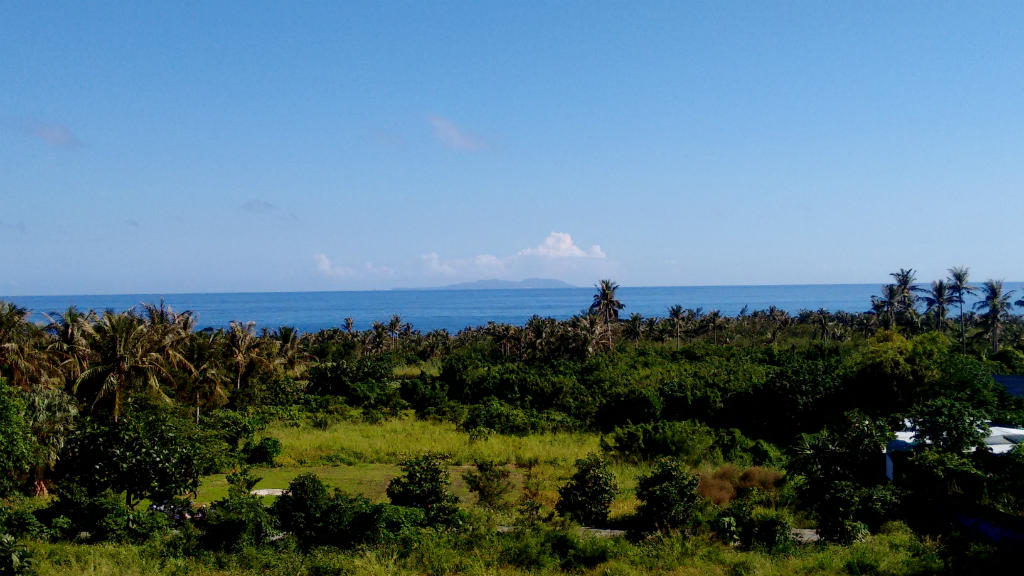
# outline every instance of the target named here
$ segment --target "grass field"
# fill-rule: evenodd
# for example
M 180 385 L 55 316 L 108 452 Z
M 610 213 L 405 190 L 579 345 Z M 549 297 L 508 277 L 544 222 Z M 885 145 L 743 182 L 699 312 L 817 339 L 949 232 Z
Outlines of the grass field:
M 521 437 L 497 435 L 475 440 L 449 423 L 417 420 L 412 415 L 375 424 L 341 421 L 323 430 L 308 426 L 273 425 L 265 434 L 281 439 L 283 450 L 276 467 L 255 469 L 254 474 L 261 479 L 256 488 L 286 488 L 292 479 L 302 473 L 315 472 L 328 485 L 353 494 L 361 494 L 375 501 L 384 501 L 387 484 L 399 471 L 399 462 L 404 458 L 428 452 L 440 452 L 452 457 L 450 471 L 454 492 L 465 505 L 474 502 L 462 479 L 462 473 L 471 468 L 475 459 L 489 459 L 509 466 L 516 494 L 529 477 L 539 488 L 539 501 L 550 508 L 557 502 L 557 489 L 572 474 L 575 460 L 599 449 L 599 437 L 595 434 L 556 433 Z M 612 516 L 633 512 L 637 503 L 633 491 L 638 476 L 647 471 L 647 467 L 616 463 L 613 467 L 621 491 L 612 508 Z M 224 474 L 205 477 L 200 487 L 198 501 L 206 503 L 226 497 L 228 489 Z

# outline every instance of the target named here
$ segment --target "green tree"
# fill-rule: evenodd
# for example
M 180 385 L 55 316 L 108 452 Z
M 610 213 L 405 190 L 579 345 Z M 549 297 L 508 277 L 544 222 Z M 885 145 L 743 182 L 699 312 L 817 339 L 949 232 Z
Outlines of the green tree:
M 24 416 L 25 405 L 18 391 L 7 384 L 5 380 L 0 377 L 0 496 L 5 495 L 20 485 L 33 461 L 34 448 L 29 425 Z
M 935 320 L 935 330 L 942 330 L 945 324 L 949 306 L 956 302 L 956 296 L 947 283 L 943 280 L 932 281 L 930 289 L 926 295 L 922 298 L 926 305 L 926 313 L 931 313 Z
M 701 497 L 697 491 L 699 481 L 698 477 L 685 471 L 679 461 L 672 459 L 663 459 L 658 461 L 649 475 L 641 476 L 638 480 L 636 491 L 640 504 L 637 510 L 637 520 L 644 530 L 662 531 L 684 529 L 693 522 L 699 510 Z
M 83 419 L 77 427 L 69 443 L 68 474 L 74 481 L 88 490 L 91 495 L 97 495 L 108 489 L 118 493 L 124 493 L 127 506 L 132 509 L 142 498 L 162 502 L 197 489 L 199 481 L 199 444 L 196 432 L 189 421 L 176 416 L 169 410 L 158 407 L 138 408 L 131 405 L 119 422 L 109 423 L 90 418 Z
M 590 307 L 590 312 L 597 315 L 603 320 L 607 330 L 609 347 L 613 345 L 612 336 L 612 325 L 618 321 L 619 311 L 626 307 L 616 297 L 616 293 L 620 285 L 609 279 L 603 279 L 595 287 L 597 291 L 594 296 L 593 301 Z
M 930 444 L 940 451 L 955 453 L 962 453 L 969 449 L 982 444 L 988 435 L 987 417 L 985 413 L 971 407 L 968 403 L 943 397 L 938 397 L 921 402 L 912 408 L 910 419 L 916 431 L 916 439 Z
M 954 302 L 959 305 L 959 321 L 960 325 L 962 353 L 966 354 L 966 337 L 964 314 L 964 305 L 965 295 L 972 294 L 976 291 L 974 288 L 968 285 L 969 275 L 969 268 L 962 266 L 955 266 L 948 269 L 950 290 L 955 298 Z
M 102 401 L 109 401 L 114 422 L 118 422 L 124 401 L 131 392 L 142 389 L 147 390 L 157 396 L 163 397 L 158 377 L 167 373 L 164 361 L 155 341 L 140 318 L 131 312 L 121 313 L 106 311 L 96 324 L 90 338 L 90 346 L 96 358 L 88 369 L 81 374 L 75 384 L 74 391 L 92 398 L 93 409 Z
M 387 485 L 386 494 L 394 505 L 423 509 L 430 524 L 449 525 L 458 522 L 458 498 L 449 492 L 450 476 L 447 468 L 448 458 L 439 454 L 428 453 L 417 457 L 407 459 L 401 462 L 402 473 Z
M 39 386 L 25 393 L 25 416 L 30 426 L 31 433 L 35 440 L 34 453 L 34 468 L 35 474 L 34 487 L 36 496 L 46 496 L 48 491 L 45 479 L 47 475 L 56 465 L 72 432 L 78 413 L 77 404 L 74 398 L 60 389 Z
M 984 332 L 990 338 L 992 354 L 998 353 L 1001 334 L 1006 323 L 1009 319 L 1012 309 L 1011 298 L 1015 290 L 1005 291 L 1001 280 L 990 280 L 984 282 L 981 289 L 982 299 L 974 305 L 974 308 L 981 311 L 980 322 Z
M 617 492 L 616 482 L 607 460 L 599 454 L 594 453 L 576 461 L 576 470 L 569 482 L 558 489 L 559 499 L 555 509 L 560 513 L 586 526 L 601 526 L 606 524 L 612 503 Z

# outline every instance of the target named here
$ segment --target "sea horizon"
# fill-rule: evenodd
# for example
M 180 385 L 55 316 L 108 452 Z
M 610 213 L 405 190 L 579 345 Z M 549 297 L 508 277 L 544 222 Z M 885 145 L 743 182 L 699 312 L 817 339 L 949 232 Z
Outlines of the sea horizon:
M 567 287 L 563 288 L 443 289 L 438 288 L 336 291 L 228 292 L 148 293 L 16 296 L 0 297 L 30 310 L 33 322 L 47 322 L 47 314 L 60 312 L 71 306 L 87 311 L 123 311 L 162 301 L 176 311 L 192 311 L 196 316 L 198 329 L 227 327 L 231 321 L 255 322 L 258 327 L 272 329 L 287 325 L 306 333 L 344 326 L 345 318 L 353 318 L 356 329 L 367 330 L 376 322 L 386 322 L 395 314 L 423 333 L 440 328 L 453 333 L 469 327 L 484 326 L 491 322 L 522 325 L 534 315 L 562 320 L 586 312 L 592 300 L 594 287 Z M 621 286 L 617 297 L 626 306 L 621 314 L 625 317 L 635 312 L 647 317 L 666 317 L 670 306 L 679 305 L 686 309 L 716 310 L 727 316 L 735 316 L 745 308 L 750 312 L 774 306 L 791 314 L 806 310 L 859 313 L 870 310 L 872 297 L 880 294 L 882 284 L 767 284 L 763 285 L 679 286 Z M 1021 282 L 1006 282 L 1007 290 L 1024 288 Z

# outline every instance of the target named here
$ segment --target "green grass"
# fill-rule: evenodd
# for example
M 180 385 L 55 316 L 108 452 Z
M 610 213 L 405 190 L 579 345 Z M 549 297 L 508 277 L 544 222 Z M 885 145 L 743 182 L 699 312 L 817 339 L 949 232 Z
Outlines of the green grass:
M 451 423 L 422 421 L 409 415 L 375 424 L 340 421 L 323 430 L 302 426 L 273 425 L 266 433 L 282 441 L 283 452 L 276 461 L 282 466 L 316 466 L 338 464 L 376 463 L 395 464 L 407 457 L 429 451 L 440 452 L 450 455 L 456 465 L 467 464 L 478 458 L 485 458 L 508 464 L 530 460 L 557 465 L 571 464 L 588 453 L 599 449 L 597 434 L 565 433 L 538 434 L 522 437 L 495 435 L 482 440 L 471 441 L 468 434 L 460 431 Z
M 285 549 L 247 550 L 235 555 L 205 554 L 195 558 L 166 556 L 157 544 L 136 545 L 108 543 L 92 545 L 30 542 L 40 576 L 107 576 L 119 575 L 136 576 L 193 574 L 201 576 L 281 575 L 298 576 L 317 574 L 388 575 L 450 574 L 489 575 L 565 574 L 556 563 L 535 569 L 514 566 L 504 546 L 515 542 L 517 535 L 473 537 L 466 541 L 455 535 L 429 532 L 407 556 L 385 547 L 345 551 L 318 548 L 305 555 Z M 919 538 L 903 525 L 896 524 L 850 547 L 819 545 L 798 548 L 787 554 L 774 555 L 734 549 L 703 537 L 667 536 L 632 544 L 622 541 L 595 543 L 609 551 L 606 561 L 574 573 L 590 576 L 608 575 L 707 576 L 777 576 L 793 574 L 808 576 L 837 576 L 863 574 L 886 576 L 910 576 L 940 572 L 943 567 L 936 543 Z

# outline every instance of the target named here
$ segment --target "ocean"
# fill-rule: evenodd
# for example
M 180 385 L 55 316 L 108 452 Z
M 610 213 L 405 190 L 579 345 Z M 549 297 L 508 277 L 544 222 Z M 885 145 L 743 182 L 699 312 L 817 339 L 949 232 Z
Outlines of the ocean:
M 32 310 L 34 321 L 45 321 L 44 313 L 59 312 L 73 305 L 82 310 L 127 310 L 144 302 L 157 303 L 161 298 L 176 311 L 191 310 L 197 314 L 199 327 L 226 327 L 231 320 L 256 322 L 258 327 L 275 328 L 289 325 L 305 332 L 343 326 L 345 317 L 352 317 L 358 330 L 368 329 L 374 321 L 387 321 L 394 313 L 422 332 L 443 328 L 453 333 L 467 327 L 486 325 L 489 321 L 522 325 L 533 315 L 565 319 L 588 309 L 595 292 L 594 288 L 559 288 L 553 289 L 470 290 L 401 290 L 367 291 L 241 293 L 89 295 L 0 297 Z M 672 305 L 736 315 L 746 305 L 750 311 L 776 306 L 793 314 L 805 309 L 856 312 L 869 311 L 871 295 L 879 295 L 881 286 L 874 284 L 845 284 L 841 285 L 706 286 L 666 287 L 621 287 L 616 295 L 625 306 L 622 314 L 640 313 L 644 316 L 665 316 Z M 1020 282 L 1007 283 L 1004 288 L 1017 290 L 1014 299 L 1024 296 Z

